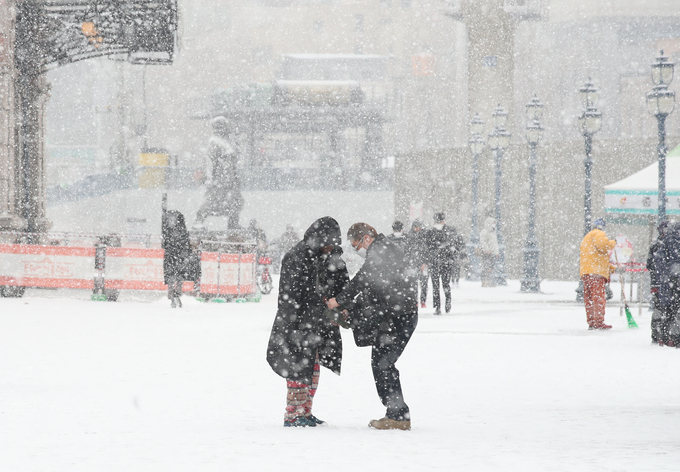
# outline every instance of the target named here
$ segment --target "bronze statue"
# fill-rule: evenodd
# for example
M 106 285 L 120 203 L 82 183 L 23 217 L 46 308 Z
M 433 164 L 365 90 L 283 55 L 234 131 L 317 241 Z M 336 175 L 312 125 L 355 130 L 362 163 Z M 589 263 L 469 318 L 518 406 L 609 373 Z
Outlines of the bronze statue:
M 200 227 L 208 216 L 226 216 L 228 220 L 228 229 L 240 229 L 239 220 L 244 202 L 241 192 L 241 188 L 237 165 L 238 155 L 228 139 L 233 130 L 231 125 L 225 117 L 219 116 L 212 120 L 213 132 L 210 138 L 208 152 L 212 166 L 211 178 L 206 182 L 207 187 L 203 202 L 197 213 L 194 227 Z

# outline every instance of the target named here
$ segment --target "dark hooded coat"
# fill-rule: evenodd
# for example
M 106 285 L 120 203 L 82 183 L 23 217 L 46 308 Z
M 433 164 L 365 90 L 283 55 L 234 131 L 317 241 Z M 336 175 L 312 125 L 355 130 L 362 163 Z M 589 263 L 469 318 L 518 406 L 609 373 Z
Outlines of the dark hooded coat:
M 179 211 L 169 210 L 164 216 L 162 224 L 162 247 L 165 251 L 163 264 L 164 274 L 164 281 L 166 284 L 170 283 L 170 278 L 182 280 L 192 280 L 188 273 L 188 263 L 191 253 L 189 234 L 186 228 L 184 216 Z
M 349 278 L 344 262 L 341 257 L 342 251 L 339 247 L 334 249 L 331 255 L 323 255 L 321 248 L 330 245 L 341 245 L 341 232 L 337 221 L 329 217 L 324 217 L 314 222 L 306 232 L 303 239 L 284 255 L 282 262 L 279 285 L 278 307 L 267 349 L 267 361 L 273 370 L 282 377 L 309 385 L 312 383 L 313 370 L 317 351 L 319 355 L 319 364 L 340 375 L 342 355 L 342 343 L 339 328 L 322 315 L 325 308 L 324 300 L 336 296 L 348 282 Z

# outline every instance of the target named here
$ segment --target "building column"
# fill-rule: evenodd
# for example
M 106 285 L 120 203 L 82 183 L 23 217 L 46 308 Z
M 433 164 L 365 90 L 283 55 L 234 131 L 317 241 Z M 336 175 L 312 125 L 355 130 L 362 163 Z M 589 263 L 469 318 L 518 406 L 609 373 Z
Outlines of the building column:
M 25 229 L 25 221 L 21 216 L 20 192 L 18 190 L 18 177 L 20 173 L 20 158 L 17 152 L 16 139 L 16 127 L 15 96 L 17 73 L 15 65 L 15 21 L 16 13 L 14 0 L 0 2 L 0 231 L 13 231 Z
M 468 44 L 468 107 L 469 119 L 478 112 L 491 128 L 493 123 L 490 119 L 494 108 L 500 104 L 509 112 L 508 123 L 512 123 L 513 111 L 514 32 L 516 23 L 505 10 L 503 0 L 466 0 L 461 4 L 462 16 L 467 28 Z
M 24 229 L 31 233 L 46 231 L 51 225 L 46 218 L 46 208 L 45 189 L 46 185 L 45 164 L 45 127 L 44 118 L 46 101 L 48 97 L 49 86 L 46 80 L 41 59 L 43 55 L 41 36 L 45 34 L 41 27 L 45 22 L 41 19 L 42 10 L 36 10 L 34 2 L 18 1 L 16 5 L 14 53 L 14 61 L 16 73 L 15 81 L 14 99 L 17 121 L 15 128 L 15 166 L 14 178 L 18 204 L 14 212 L 25 221 Z

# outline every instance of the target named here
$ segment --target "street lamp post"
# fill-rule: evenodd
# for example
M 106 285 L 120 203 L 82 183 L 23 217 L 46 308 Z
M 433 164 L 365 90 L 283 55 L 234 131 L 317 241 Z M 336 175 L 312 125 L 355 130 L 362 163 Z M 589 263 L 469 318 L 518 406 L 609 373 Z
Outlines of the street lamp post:
M 528 121 L 526 129 L 526 137 L 530 146 L 529 177 L 530 188 L 529 195 L 528 220 L 528 231 L 527 236 L 523 250 L 523 277 L 521 280 L 521 292 L 540 292 L 539 263 L 540 250 L 538 244 L 535 232 L 536 181 L 536 169 L 537 165 L 536 148 L 541 139 L 543 129 L 540 124 L 543 106 L 535 94 L 534 97 L 530 103 L 526 105 Z
M 470 239 L 467 247 L 470 264 L 470 276 L 471 280 L 479 280 L 480 274 L 480 262 L 477 253 L 480 240 L 478 222 L 478 188 L 479 178 L 478 161 L 479 157 L 483 152 L 486 144 L 482 135 L 484 128 L 484 121 L 476 113 L 470 123 L 471 136 L 469 143 L 473 159 L 472 164 L 472 197 L 471 220 L 471 230 Z
M 584 209 L 584 236 L 591 230 L 592 214 L 592 166 L 593 162 L 592 157 L 592 136 L 601 128 L 602 114 L 596 107 L 598 96 L 598 90 L 589 78 L 584 86 L 580 90 L 581 100 L 584 107 L 585 108 L 578 120 L 578 125 L 585 141 L 585 149 L 586 157 L 584 161 L 585 169 L 585 186 Z
M 504 151 L 509 145 L 511 134 L 506 130 L 507 118 L 508 112 L 499 105 L 493 112 L 494 122 L 494 129 L 489 136 L 489 146 L 494 151 L 495 163 L 495 210 L 497 237 L 499 248 L 499 254 L 494 267 L 493 277 L 495 285 L 507 285 L 505 270 L 505 246 L 502 232 L 501 207 L 501 193 L 502 171 L 501 165 Z
M 592 166 L 593 162 L 591 154 L 592 152 L 592 136 L 601 128 L 602 114 L 596 107 L 598 96 L 598 89 L 594 87 L 593 81 L 589 78 L 585 85 L 579 89 L 580 97 L 584 110 L 578 119 L 578 126 L 581 133 L 584 137 L 586 158 L 584 159 L 585 173 L 584 217 L 584 236 L 591 230 L 592 214 Z M 577 295 L 577 301 L 583 301 L 583 283 L 580 279 L 578 288 L 576 289 Z
M 668 61 L 668 57 L 663 55 L 663 49 L 657 59 L 656 63 L 652 64 L 652 79 L 655 86 L 646 96 L 648 112 L 656 117 L 658 126 L 658 133 L 659 141 L 657 149 L 658 163 L 658 223 L 666 219 L 666 184 L 665 186 L 666 155 L 667 151 L 665 143 L 665 122 L 668 115 L 673 112 L 675 101 L 675 92 L 668 90 L 668 85 L 673 81 L 674 64 Z

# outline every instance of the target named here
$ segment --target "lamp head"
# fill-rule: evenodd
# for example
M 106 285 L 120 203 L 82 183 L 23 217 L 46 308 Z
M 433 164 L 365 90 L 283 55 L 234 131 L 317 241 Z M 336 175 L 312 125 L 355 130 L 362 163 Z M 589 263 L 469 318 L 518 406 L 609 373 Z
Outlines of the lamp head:
M 536 94 L 534 96 L 530 102 L 526 105 L 526 109 L 527 117 L 529 121 L 536 121 L 540 120 L 543 110 L 544 105 L 541 103 Z
M 470 123 L 470 130 L 472 135 L 481 135 L 484 131 L 484 126 L 485 122 L 483 121 L 478 113 L 475 113 Z
M 596 107 L 599 97 L 599 91 L 594 85 L 591 78 L 589 78 L 584 85 L 579 90 L 581 100 L 583 108 Z
M 508 112 L 499 104 L 495 109 L 492 115 L 494 119 L 494 124 L 496 128 L 505 129 L 507 124 Z
M 656 58 L 656 62 L 652 64 L 652 78 L 653 82 L 656 86 L 663 85 L 668 85 L 673 81 L 674 68 L 674 64 L 668 60 L 668 56 L 665 56 L 663 50 L 661 50 L 660 55 Z

